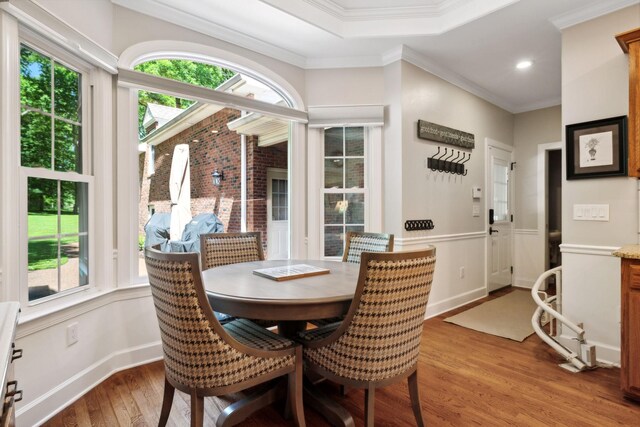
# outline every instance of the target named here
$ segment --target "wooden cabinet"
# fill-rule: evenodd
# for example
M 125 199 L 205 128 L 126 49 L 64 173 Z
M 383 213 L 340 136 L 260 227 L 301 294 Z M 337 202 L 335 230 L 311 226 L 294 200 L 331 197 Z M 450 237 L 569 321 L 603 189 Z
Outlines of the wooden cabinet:
M 629 176 L 640 177 L 640 77 L 640 28 L 617 35 L 616 38 L 624 52 L 629 54 L 629 92 L 628 149 L 628 170 Z
M 640 259 L 622 258 L 622 281 L 621 298 L 622 302 L 621 307 L 622 314 L 621 337 L 621 387 L 626 396 L 636 400 L 640 400 Z
M 9 303 L 0 303 L 0 384 L 2 388 L 0 392 L 0 402 L 2 402 L 0 417 L 0 426 L 3 427 L 15 426 L 15 403 L 22 399 L 22 393 L 14 376 L 14 362 L 22 356 L 22 350 L 15 348 L 14 340 L 19 311 L 19 303 L 7 302 Z

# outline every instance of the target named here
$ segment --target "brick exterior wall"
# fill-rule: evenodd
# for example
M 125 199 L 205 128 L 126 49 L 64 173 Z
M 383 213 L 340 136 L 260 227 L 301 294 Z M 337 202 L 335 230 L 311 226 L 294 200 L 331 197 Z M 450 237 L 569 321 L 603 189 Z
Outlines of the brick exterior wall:
M 155 172 L 153 176 L 148 177 L 148 162 L 149 150 L 139 156 L 140 185 L 139 222 L 139 233 L 144 234 L 144 227 L 149 217 L 148 205 L 153 205 L 156 212 L 170 212 L 169 179 L 173 152 L 176 145 L 188 143 L 190 159 L 191 209 L 192 216 L 202 213 L 214 212 L 223 221 L 225 232 L 239 232 L 241 228 L 241 136 L 227 128 L 226 124 L 240 116 L 240 111 L 229 108 L 225 108 L 156 146 L 155 147 Z M 267 241 L 267 214 L 266 209 L 267 187 L 266 175 L 268 167 L 287 169 L 287 142 L 263 148 L 257 146 L 257 137 L 247 137 L 247 231 L 262 231 L 265 250 Z M 211 175 L 215 168 L 225 173 L 220 187 L 214 187 Z

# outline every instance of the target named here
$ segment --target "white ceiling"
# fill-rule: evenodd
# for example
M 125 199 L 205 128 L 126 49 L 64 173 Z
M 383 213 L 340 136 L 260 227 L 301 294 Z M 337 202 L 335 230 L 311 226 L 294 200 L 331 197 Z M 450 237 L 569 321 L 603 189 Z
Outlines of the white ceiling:
M 401 58 L 413 63 L 509 111 L 516 113 L 560 104 L 560 69 L 561 29 L 640 2 L 640 0 L 111 0 L 116 4 L 195 30 L 304 68 L 320 68 L 381 66 Z M 524 57 L 533 60 L 534 66 L 524 71 L 514 69 L 516 62 Z

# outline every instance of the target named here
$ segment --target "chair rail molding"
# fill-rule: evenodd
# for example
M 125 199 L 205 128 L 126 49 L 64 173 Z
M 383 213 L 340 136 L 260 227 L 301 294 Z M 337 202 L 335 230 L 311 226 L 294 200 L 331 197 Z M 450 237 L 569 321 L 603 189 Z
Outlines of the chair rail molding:
M 422 246 L 440 242 L 445 242 L 486 238 L 486 231 L 477 231 L 479 232 L 460 233 L 454 234 L 427 236 L 414 237 L 394 238 L 394 245 L 396 249 L 413 248 L 417 246 Z
M 560 249 L 562 253 L 569 253 L 576 254 L 591 255 L 606 256 L 613 257 L 612 253 L 621 247 L 615 246 L 596 246 L 588 245 L 572 244 L 564 243 L 560 245 Z

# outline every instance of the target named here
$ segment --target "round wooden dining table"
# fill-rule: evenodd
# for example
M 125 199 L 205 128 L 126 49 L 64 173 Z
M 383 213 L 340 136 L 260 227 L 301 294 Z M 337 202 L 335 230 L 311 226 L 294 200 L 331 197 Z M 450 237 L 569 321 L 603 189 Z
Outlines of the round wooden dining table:
M 291 337 L 299 330 L 304 329 L 308 320 L 336 317 L 347 313 L 356 288 L 360 264 L 331 261 L 315 260 L 269 260 L 226 265 L 202 271 L 203 282 L 211 304 L 214 311 L 245 318 L 277 321 L 280 334 Z M 327 269 L 330 273 L 279 281 L 257 275 L 253 271 L 268 268 L 298 265 L 302 264 Z
M 330 318 L 346 314 L 355 292 L 360 268 L 359 264 L 333 261 L 311 260 L 269 260 L 226 265 L 202 271 L 204 286 L 209 297 L 209 301 L 214 311 L 245 318 L 277 321 L 279 334 L 293 338 L 297 332 L 306 328 L 308 320 Z M 334 425 L 354 426 L 353 418 L 344 408 L 318 390 L 311 381 L 305 379 L 304 394 L 305 405 L 313 407 Z M 230 414 L 226 420 L 231 425 L 244 419 L 249 408 L 263 407 L 283 397 L 286 383 L 281 381 L 277 386 L 266 390 L 260 390 L 231 405 L 229 409 Z M 301 264 L 330 270 L 328 274 L 323 274 L 278 281 L 255 274 L 254 271 L 268 268 L 299 265 Z

